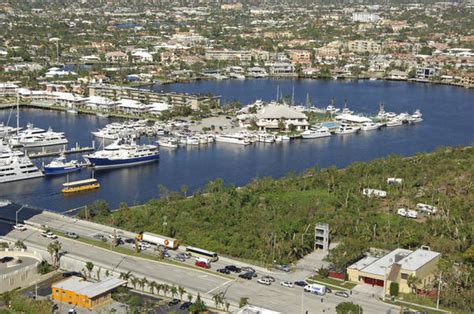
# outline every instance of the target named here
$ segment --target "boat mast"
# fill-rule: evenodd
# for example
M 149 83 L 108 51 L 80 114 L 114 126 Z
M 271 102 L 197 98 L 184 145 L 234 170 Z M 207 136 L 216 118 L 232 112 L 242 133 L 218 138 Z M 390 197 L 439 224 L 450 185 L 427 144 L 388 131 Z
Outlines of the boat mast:
M 293 84 L 292 89 L 292 94 L 291 105 L 294 105 L 295 104 L 294 100 L 295 94 L 295 88 Z
M 19 97 L 20 99 L 19 94 L 17 91 L 17 107 L 16 105 L 17 109 L 16 116 L 17 127 L 16 131 L 17 137 L 19 134 Z
M 277 89 L 276 100 L 277 103 L 279 100 L 279 85 L 277 85 Z

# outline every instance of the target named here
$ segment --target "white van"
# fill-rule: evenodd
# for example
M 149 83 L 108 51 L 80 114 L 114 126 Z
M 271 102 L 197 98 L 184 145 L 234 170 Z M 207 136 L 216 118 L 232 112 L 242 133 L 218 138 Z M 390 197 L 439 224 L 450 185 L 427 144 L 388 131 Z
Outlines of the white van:
M 326 292 L 326 286 L 318 284 L 309 284 L 304 287 L 304 291 L 307 292 L 308 292 L 323 296 Z

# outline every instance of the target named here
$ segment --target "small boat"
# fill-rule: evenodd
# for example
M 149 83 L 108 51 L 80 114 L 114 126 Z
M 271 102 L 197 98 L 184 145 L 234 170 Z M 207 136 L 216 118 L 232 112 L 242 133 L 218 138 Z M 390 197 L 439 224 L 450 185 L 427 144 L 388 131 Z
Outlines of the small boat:
M 355 133 L 359 131 L 360 129 L 360 127 L 353 126 L 348 124 L 341 124 L 340 128 L 334 132 L 337 134 L 342 135 Z
M 301 133 L 302 138 L 305 139 L 309 139 L 325 137 L 331 136 L 331 134 L 328 128 L 324 127 L 319 127 L 321 128 L 307 130 Z
M 176 139 L 170 138 L 164 138 L 162 139 L 157 141 L 160 147 L 173 148 L 178 148 L 178 142 Z
M 362 122 L 361 129 L 362 131 L 366 131 L 377 130 L 381 128 L 383 124 L 379 123 L 369 122 L 364 122 L 363 124 Z
M 396 127 L 401 126 L 403 125 L 403 121 L 399 119 L 395 118 L 394 118 L 387 121 L 386 126 L 389 127 Z
M 94 189 L 98 189 L 100 187 L 100 183 L 95 178 L 91 178 L 91 179 L 80 180 L 71 182 L 64 183 L 63 186 L 62 192 L 65 193 L 73 193 L 85 191 Z
M 45 175 L 56 175 L 79 171 L 82 169 L 76 160 L 66 161 L 66 159 L 64 155 L 63 155 L 59 157 L 54 159 L 48 164 L 43 167 L 43 171 Z

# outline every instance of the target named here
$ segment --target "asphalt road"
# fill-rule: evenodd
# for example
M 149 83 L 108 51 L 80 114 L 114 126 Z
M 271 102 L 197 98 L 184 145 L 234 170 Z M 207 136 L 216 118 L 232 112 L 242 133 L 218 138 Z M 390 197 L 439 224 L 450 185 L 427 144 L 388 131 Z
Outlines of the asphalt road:
M 184 267 L 121 254 L 70 239 L 59 237 L 63 249 L 67 255 L 81 261 L 91 261 L 96 265 L 102 265 L 119 272 L 131 272 L 138 277 L 146 277 L 150 280 L 183 286 L 188 291 L 195 293 L 199 292 L 203 296 L 210 298 L 215 294 L 223 292 L 227 300 L 233 304 L 238 304 L 241 297 L 248 297 L 250 303 L 285 313 L 335 313 L 335 306 L 340 303 L 346 301 L 354 302 L 362 306 L 365 313 L 398 313 L 399 309 L 381 302 L 368 295 L 362 294 L 354 294 L 347 299 L 336 296 L 332 294 L 327 294 L 323 297 L 303 292 L 301 287 L 288 288 L 281 286 L 279 282 L 301 276 L 302 280 L 309 274 L 305 272 L 297 273 L 272 272 L 253 266 L 259 275 L 269 274 L 276 278 L 276 282 L 269 286 L 258 284 L 255 279 L 249 281 L 238 278 L 234 275 L 229 278 L 221 276 L 217 273 L 211 273 L 202 271 L 197 268 Z M 28 217 L 30 223 L 46 226 L 64 232 L 68 231 L 77 233 L 82 237 L 90 237 L 98 233 L 106 235 L 113 232 L 112 228 L 64 217 L 49 213 L 45 213 Z M 27 246 L 45 250 L 51 240 L 41 236 L 40 231 L 30 227 L 24 232 L 13 230 L 10 223 L 0 222 L 0 234 L 11 241 L 23 240 Z M 229 263 L 228 259 L 221 260 L 217 263 L 213 263 L 212 271 Z M 132 236 L 134 234 L 120 231 L 125 236 Z M 243 264 L 233 260 L 233 264 L 243 266 Z

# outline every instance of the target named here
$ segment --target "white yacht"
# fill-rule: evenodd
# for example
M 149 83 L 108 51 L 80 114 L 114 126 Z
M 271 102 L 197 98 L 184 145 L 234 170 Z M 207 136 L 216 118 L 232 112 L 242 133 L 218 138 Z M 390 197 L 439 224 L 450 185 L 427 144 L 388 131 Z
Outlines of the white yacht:
M 331 136 L 331 134 L 328 128 L 326 127 L 319 127 L 321 128 L 314 129 L 310 129 L 305 131 L 301 133 L 302 138 L 305 139 L 309 139 L 325 137 Z
M 0 159 L 0 183 L 4 183 L 9 182 L 29 179 L 41 177 L 44 175 L 32 162 L 28 157 L 24 156 L 25 157 L 16 156 L 12 156 L 5 159 Z
M 169 137 L 165 138 L 163 138 L 157 141 L 160 147 L 173 148 L 173 149 L 178 148 L 178 142 L 176 139 Z
M 271 134 L 264 132 L 260 132 L 262 133 L 258 133 L 258 140 L 259 142 L 270 143 L 274 143 L 275 141 L 275 136 Z
M 360 127 L 348 124 L 341 124 L 341 126 L 334 132 L 337 134 L 338 134 L 342 135 L 355 133 L 359 131 L 360 129 Z
M 186 145 L 200 145 L 200 141 L 199 137 L 195 136 L 188 136 L 186 139 Z
M 69 143 L 63 132 L 54 132 L 50 127 L 46 132 L 38 133 L 33 133 L 27 132 L 25 133 L 21 133 L 17 136 L 12 137 L 9 141 L 10 145 L 15 146 L 22 146 L 26 148 L 40 147 L 49 146 L 59 145 L 63 145 Z
M 217 143 L 218 142 L 223 143 L 227 143 L 243 145 L 248 145 L 251 143 L 248 138 L 242 135 L 238 134 L 220 134 L 222 135 L 217 135 L 215 139 Z
M 6 145 L 4 145 L 0 140 L 0 160 L 4 160 L 9 158 L 13 156 L 23 156 L 24 154 L 22 151 L 18 150 L 12 150 L 10 146 Z
M 376 130 L 380 129 L 383 125 L 382 123 L 368 122 L 364 122 L 363 124 L 362 122 L 361 129 L 363 131 L 367 131 Z
M 418 108 L 411 116 L 411 119 L 408 121 L 411 123 L 417 123 L 423 121 L 421 112 Z
M 403 125 L 403 121 L 397 118 L 393 118 L 389 120 L 388 120 L 386 124 L 387 127 L 396 127 L 401 126 Z

